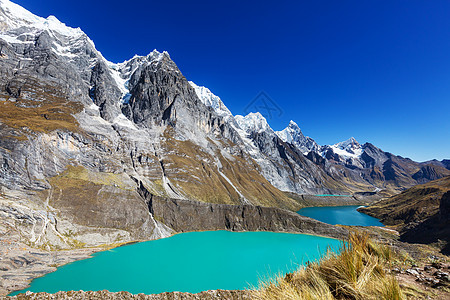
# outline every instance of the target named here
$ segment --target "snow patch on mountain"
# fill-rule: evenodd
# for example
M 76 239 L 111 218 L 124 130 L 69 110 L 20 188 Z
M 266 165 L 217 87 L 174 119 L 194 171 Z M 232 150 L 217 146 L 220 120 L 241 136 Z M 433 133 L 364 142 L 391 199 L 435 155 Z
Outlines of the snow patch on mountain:
M 337 154 L 345 158 L 360 158 L 362 153 L 363 153 L 363 149 L 361 145 L 357 142 L 355 138 L 351 137 L 351 138 L 345 141 L 330 146 L 333 151 Z
M 22 7 L 8 0 L 0 0 L 0 19 L 1 25 L 0 29 L 4 32 L 5 31 L 16 29 L 23 27 L 33 28 L 39 31 L 48 30 L 67 37 L 78 37 L 85 34 L 80 28 L 72 28 L 59 21 L 55 16 L 50 16 L 46 18 L 39 17 L 28 11 Z
M 280 131 L 276 131 L 276 133 L 280 139 L 284 141 L 284 142 L 291 143 L 297 139 L 299 137 L 304 137 L 303 134 L 298 126 L 295 122 L 291 120 L 288 126 L 284 129 Z
M 217 114 L 224 117 L 229 116 L 233 117 L 232 116 L 232 114 L 219 97 L 214 94 L 207 88 L 203 86 L 199 86 L 194 83 L 195 82 L 189 81 L 189 83 L 194 89 L 199 99 L 207 106 L 212 107 Z
M 60 21 L 54 16 L 50 16 L 46 18 L 37 16 L 18 5 L 8 0 L 0 0 L 0 38 L 11 44 L 34 44 L 38 36 L 45 31 L 52 37 L 52 43 L 51 48 L 57 55 L 71 59 L 77 59 L 79 51 L 77 51 L 87 43 L 95 49 L 94 42 L 79 28 L 73 28 L 66 25 Z M 97 51 L 100 57 L 102 57 L 101 53 Z
M 250 113 L 246 116 L 238 115 L 235 116 L 235 119 L 240 128 L 246 132 L 247 133 L 260 133 L 266 131 L 268 131 L 273 132 L 272 128 L 271 128 L 267 122 L 267 121 L 264 116 L 263 116 L 258 112 L 254 113 Z

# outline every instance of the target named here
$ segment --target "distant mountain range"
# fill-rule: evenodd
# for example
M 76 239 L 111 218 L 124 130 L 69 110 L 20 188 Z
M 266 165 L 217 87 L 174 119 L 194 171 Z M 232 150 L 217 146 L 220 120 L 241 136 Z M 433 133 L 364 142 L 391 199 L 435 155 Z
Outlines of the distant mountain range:
M 122 63 L 108 62 L 95 47 L 91 39 L 82 30 L 68 27 L 54 17 L 41 18 L 6 0 L 0 0 L 0 169 L 0 184 L 3 199 L 35 220 L 46 228 L 25 233 L 34 243 L 44 243 L 44 237 L 56 236 L 63 231 L 77 232 L 77 240 L 83 243 L 92 243 L 92 228 L 102 228 L 103 235 L 95 242 L 166 236 L 170 230 L 162 220 L 155 220 L 143 195 L 226 204 L 245 204 L 297 209 L 300 205 L 291 194 L 309 194 L 396 193 L 414 185 L 450 175 L 449 160 L 420 163 L 385 152 L 370 143 L 360 144 L 353 138 L 334 145 L 318 145 L 311 137 L 305 137 L 296 123 L 292 120 L 284 130 L 275 133 L 262 115 L 256 112 L 243 116 L 233 116 L 219 97 L 207 89 L 187 80 L 167 53 L 154 50 L 146 56 L 136 56 Z M 69 241 L 52 239 L 52 243 L 62 247 Z

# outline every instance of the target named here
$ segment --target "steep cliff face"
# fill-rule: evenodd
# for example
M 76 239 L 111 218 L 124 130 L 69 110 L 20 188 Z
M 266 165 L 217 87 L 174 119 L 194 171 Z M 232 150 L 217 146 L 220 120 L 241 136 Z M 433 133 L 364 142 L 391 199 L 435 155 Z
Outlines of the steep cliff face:
M 148 198 L 149 210 L 154 214 L 155 218 L 179 232 L 205 230 L 257 231 L 292 232 L 323 235 L 343 239 L 348 234 L 348 230 L 317 221 L 286 210 L 249 205 L 231 205 L 204 203 L 195 201 L 186 200 L 168 199 L 155 196 Z

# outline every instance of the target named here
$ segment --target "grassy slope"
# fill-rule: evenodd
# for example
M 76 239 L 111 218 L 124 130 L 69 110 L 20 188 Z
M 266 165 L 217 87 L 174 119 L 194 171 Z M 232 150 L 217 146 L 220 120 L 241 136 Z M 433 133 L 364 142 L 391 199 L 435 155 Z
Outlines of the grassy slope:
M 439 210 L 440 200 L 445 192 L 450 191 L 450 176 L 449 176 L 423 184 L 415 186 L 397 195 L 382 200 L 366 208 L 361 208 L 360 211 L 380 219 L 385 225 L 389 225 L 396 226 L 400 229 L 406 224 L 413 222 L 420 222 L 436 214 Z
M 395 196 L 384 199 L 366 208 L 358 209 L 361 211 L 378 218 L 385 224 L 392 226 L 400 232 L 401 240 L 411 243 L 431 244 L 440 249 L 443 254 L 450 254 L 450 217 L 448 212 L 450 193 L 450 175 L 443 178 L 413 187 Z
M 25 139 L 32 132 L 50 132 L 57 129 L 68 130 L 74 132 L 79 132 L 80 130 L 78 123 L 73 115 L 79 112 L 83 109 L 83 105 L 77 102 L 71 101 L 65 96 L 64 92 L 53 86 L 42 84 L 30 77 L 26 81 L 21 88 L 20 96 L 14 98 L 4 93 L 0 94 L 0 122 L 19 131 L 18 139 Z

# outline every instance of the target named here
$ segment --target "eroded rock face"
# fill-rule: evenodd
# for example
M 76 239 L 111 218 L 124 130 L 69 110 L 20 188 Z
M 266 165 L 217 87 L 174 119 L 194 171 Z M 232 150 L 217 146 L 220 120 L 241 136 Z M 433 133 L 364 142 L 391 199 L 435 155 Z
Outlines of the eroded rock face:
M 206 230 L 256 231 L 292 232 L 314 234 L 328 236 L 338 238 L 344 238 L 348 234 L 347 230 L 342 228 L 320 222 L 313 219 L 301 216 L 296 213 L 276 208 L 272 208 L 249 205 L 230 205 L 203 203 L 194 201 L 173 199 L 166 199 L 155 196 L 148 197 L 148 205 L 150 210 L 154 215 L 156 219 L 179 232 Z
M 121 113 L 117 104 L 120 100 L 122 96 L 121 92 L 117 86 L 116 82 L 113 79 L 109 68 L 103 60 L 99 59 L 95 64 L 92 70 L 90 81 L 90 87 L 89 94 L 95 104 L 99 107 L 100 115 L 103 118 L 108 121 L 112 121 Z
M 123 105 L 123 110 L 126 116 L 137 124 L 145 123 L 149 126 L 159 124 L 163 121 L 170 122 L 175 122 L 177 118 L 175 106 L 175 101 L 187 103 L 193 101 L 193 105 L 200 105 L 194 100 L 198 100 L 195 93 L 177 67 L 170 59 L 167 53 L 160 54 L 155 52 L 153 58 L 146 64 L 141 64 L 131 76 L 128 85 L 130 90 L 131 96 L 129 103 Z

